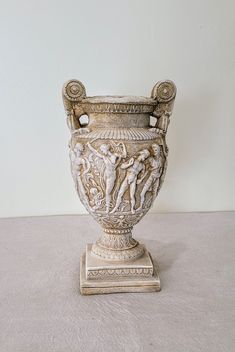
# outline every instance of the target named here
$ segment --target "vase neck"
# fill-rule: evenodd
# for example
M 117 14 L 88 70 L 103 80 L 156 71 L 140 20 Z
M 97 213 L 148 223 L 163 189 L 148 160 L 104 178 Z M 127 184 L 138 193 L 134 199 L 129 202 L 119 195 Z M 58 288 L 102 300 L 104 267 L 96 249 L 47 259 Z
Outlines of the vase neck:
M 149 114 L 135 114 L 121 113 L 123 114 L 117 113 L 91 113 L 87 116 L 89 116 L 89 127 L 94 128 L 126 128 L 124 129 L 132 128 L 149 128 L 150 118 Z

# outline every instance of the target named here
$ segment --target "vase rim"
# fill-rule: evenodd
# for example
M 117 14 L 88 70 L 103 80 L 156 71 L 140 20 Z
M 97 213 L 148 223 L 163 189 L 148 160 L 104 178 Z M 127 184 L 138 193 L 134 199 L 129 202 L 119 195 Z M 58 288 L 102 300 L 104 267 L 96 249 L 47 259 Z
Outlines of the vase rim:
M 118 104 L 136 104 L 153 105 L 157 105 L 157 100 L 156 100 L 152 98 L 141 96 L 132 96 L 112 95 L 107 95 L 105 96 L 94 96 L 83 99 L 83 103 L 88 103 L 95 104 L 99 103 Z

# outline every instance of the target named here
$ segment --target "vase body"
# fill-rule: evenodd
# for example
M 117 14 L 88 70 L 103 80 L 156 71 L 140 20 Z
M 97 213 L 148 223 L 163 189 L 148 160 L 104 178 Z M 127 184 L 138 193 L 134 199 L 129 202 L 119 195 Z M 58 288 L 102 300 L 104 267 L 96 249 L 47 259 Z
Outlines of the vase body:
M 170 81 L 162 81 L 155 85 L 152 91 L 151 98 L 127 96 L 116 96 L 86 97 L 86 92 L 82 83 L 76 80 L 71 80 L 64 85 L 63 96 L 68 125 L 71 131 L 70 152 L 71 170 L 77 192 L 81 201 L 87 210 L 101 226 L 100 236 L 94 244 L 88 245 L 86 253 L 81 263 L 81 280 L 80 287 L 83 294 L 97 293 L 122 292 L 131 291 L 130 287 L 135 287 L 134 291 L 143 291 L 151 286 L 153 290 L 160 290 L 160 284 L 147 250 L 132 237 L 132 229 L 150 209 L 162 185 L 166 171 L 168 150 L 165 138 L 176 92 L 175 85 Z M 142 290 L 137 290 L 138 280 L 142 280 Z M 155 117 L 155 123 L 150 125 L 150 116 Z M 82 122 L 84 114 L 87 122 Z M 125 283 L 119 288 L 123 279 Z

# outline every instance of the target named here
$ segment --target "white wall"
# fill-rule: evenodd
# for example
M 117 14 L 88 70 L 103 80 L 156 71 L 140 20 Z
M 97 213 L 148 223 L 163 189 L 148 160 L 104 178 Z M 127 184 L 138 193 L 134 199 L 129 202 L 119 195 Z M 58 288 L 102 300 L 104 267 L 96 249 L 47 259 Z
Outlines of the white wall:
M 173 79 L 179 89 L 168 135 L 168 142 L 170 150 L 169 165 L 165 183 L 154 207 L 154 211 L 207 211 L 235 209 L 235 192 L 234 179 L 235 173 L 234 146 L 235 119 L 233 105 L 235 89 L 235 58 L 234 41 L 235 33 L 234 16 L 235 6 L 233 0 L 174 0 L 170 1 L 146 0 L 99 0 L 95 1 L 10 0 L 1 2 L 0 35 L 1 50 L 0 79 L 1 118 L 0 141 L 1 178 L 0 187 L 0 217 L 49 214 L 80 213 L 85 212 L 75 193 L 69 167 L 67 143 L 69 137 L 61 97 L 61 85 L 70 78 L 80 79 L 85 85 L 89 95 L 116 94 L 149 95 L 156 81 L 166 78 Z

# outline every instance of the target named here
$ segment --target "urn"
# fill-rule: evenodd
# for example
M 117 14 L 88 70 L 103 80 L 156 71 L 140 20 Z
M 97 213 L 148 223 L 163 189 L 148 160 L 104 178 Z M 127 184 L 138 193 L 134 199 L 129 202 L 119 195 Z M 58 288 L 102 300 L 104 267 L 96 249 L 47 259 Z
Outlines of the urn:
M 138 223 L 151 207 L 162 185 L 166 173 L 168 149 L 166 142 L 166 135 L 173 107 L 176 91 L 176 87 L 172 81 L 166 80 L 158 82 L 152 89 L 151 97 L 121 96 L 99 96 L 87 97 L 84 85 L 79 80 L 70 80 L 63 86 L 63 100 L 67 118 L 67 123 L 72 136 L 69 143 L 70 152 L 71 170 L 76 190 L 81 201 L 87 210 L 100 226 L 100 236 L 94 244 L 87 244 L 86 251 L 81 258 L 80 267 L 80 294 L 90 294 L 124 292 L 151 292 L 160 290 L 160 281 L 157 269 L 154 265 L 150 254 L 144 245 L 140 243 L 132 237 L 133 226 Z

